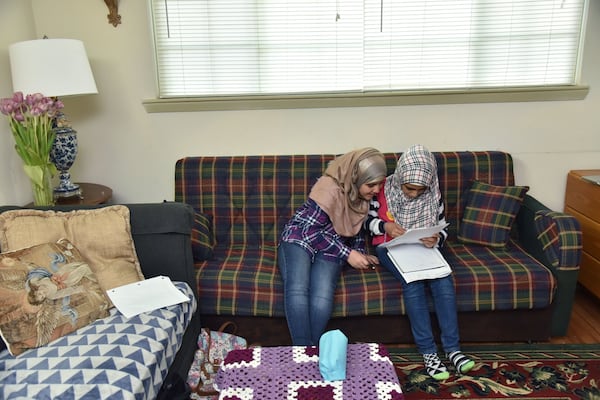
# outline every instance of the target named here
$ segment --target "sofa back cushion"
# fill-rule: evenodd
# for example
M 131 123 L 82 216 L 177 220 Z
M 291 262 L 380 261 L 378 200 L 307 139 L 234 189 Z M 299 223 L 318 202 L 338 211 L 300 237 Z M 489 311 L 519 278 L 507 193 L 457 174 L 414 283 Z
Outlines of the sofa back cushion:
M 272 245 L 276 243 L 284 225 L 293 213 L 306 199 L 307 194 L 311 187 L 321 175 L 328 161 L 336 156 L 323 154 L 324 155 L 201 157 L 189 157 L 177 161 L 175 181 L 175 199 L 190 205 L 199 211 L 212 217 L 217 246 L 227 246 L 233 243 L 252 245 Z
M 311 188 L 335 154 L 314 154 L 309 155 L 215 156 L 186 157 L 177 161 L 175 169 L 175 200 L 189 204 L 195 209 L 212 217 L 217 246 L 228 246 L 232 244 L 251 245 L 276 245 L 283 226 L 297 209 L 306 199 Z M 451 239 L 456 236 L 462 216 L 468 190 L 473 179 L 494 185 L 505 186 L 514 184 L 512 157 L 508 153 L 497 151 L 463 151 L 459 152 L 434 152 L 437 161 L 440 186 L 446 205 L 446 219 L 450 223 L 449 230 Z M 389 174 L 393 173 L 400 153 L 385 153 Z

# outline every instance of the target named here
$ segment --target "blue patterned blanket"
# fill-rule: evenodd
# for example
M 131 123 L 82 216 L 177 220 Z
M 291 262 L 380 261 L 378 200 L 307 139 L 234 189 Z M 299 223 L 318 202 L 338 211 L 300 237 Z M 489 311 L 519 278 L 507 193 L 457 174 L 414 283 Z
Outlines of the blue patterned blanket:
M 170 366 L 180 346 L 182 337 L 196 309 L 196 301 L 184 303 L 156 310 L 127 319 L 113 308 L 109 317 L 102 319 L 54 341 L 45 346 L 27 351 L 16 357 L 11 356 L 6 349 L 0 353 L 0 399 L 8 400 L 25 399 L 47 400 L 102 399 L 118 400 L 133 399 L 138 400 L 155 399 Z M 192 289 L 184 282 L 174 282 L 177 288 L 190 298 L 194 299 Z

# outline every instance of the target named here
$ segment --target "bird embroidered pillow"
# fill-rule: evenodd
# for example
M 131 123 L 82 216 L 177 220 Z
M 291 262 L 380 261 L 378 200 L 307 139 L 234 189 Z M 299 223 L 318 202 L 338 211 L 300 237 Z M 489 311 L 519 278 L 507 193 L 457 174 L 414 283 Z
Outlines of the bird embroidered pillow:
M 109 314 L 109 302 L 92 270 L 72 243 L 65 239 L 61 239 L 55 243 L 47 243 L 0 254 L 0 333 L 11 355 L 17 355 L 30 348 L 42 346 L 54 340 Z

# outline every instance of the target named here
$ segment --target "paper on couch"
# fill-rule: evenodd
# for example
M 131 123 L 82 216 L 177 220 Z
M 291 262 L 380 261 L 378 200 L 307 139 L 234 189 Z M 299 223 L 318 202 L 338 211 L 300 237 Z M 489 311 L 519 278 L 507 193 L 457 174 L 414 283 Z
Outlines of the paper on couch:
M 169 306 L 189 301 L 191 300 L 177 289 L 170 279 L 164 276 L 159 276 L 152 278 L 114 288 L 107 291 L 108 296 L 115 306 L 125 317 L 129 318 L 142 313 Z

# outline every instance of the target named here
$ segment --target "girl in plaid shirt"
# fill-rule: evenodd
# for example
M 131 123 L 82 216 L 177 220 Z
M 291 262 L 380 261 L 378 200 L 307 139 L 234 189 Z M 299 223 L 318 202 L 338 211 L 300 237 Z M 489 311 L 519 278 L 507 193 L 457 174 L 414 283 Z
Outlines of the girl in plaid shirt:
M 355 269 L 370 269 L 379 262 L 375 256 L 365 254 L 365 245 L 363 225 L 369 210 L 369 202 L 379 191 L 387 172 L 384 156 L 377 149 L 365 148 L 347 153 L 331 161 L 325 171 L 312 188 L 307 200 L 295 213 L 283 230 L 278 249 L 278 264 L 284 284 L 285 313 L 293 345 L 317 345 L 321 335 L 325 330 L 333 309 L 334 292 L 343 266 L 347 263 Z
M 453 281 L 450 274 L 444 277 L 407 283 L 390 259 L 386 248 L 378 245 L 405 233 L 406 229 L 434 226 L 445 222 L 444 205 L 439 187 L 437 172 L 437 164 L 434 155 L 421 145 L 414 145 L 401 155 L 394 173 L 387 178 L 380 193 L 372 200 L 368 219 L 365 224 L 373 235 L 373 240 L 380 263 L 394 275 L 401 282 L 406 310 L 411 324 L 411 328 L 418 350 L 423 356 L 426 369 L 429 375 L 438 380 L 446 380 L 449 376 L 449 372 L 438 356 L 431 325 L 426 290 L 426 286 L 430 289 L 437 318 L 441 331 L 441 342 L 446 355 L 458 373 L 465 373 L 473 368 L 474 362 L 460 351 L 456 305 Z M 420 239 L 423 245 L 428 247 L 441 246 L 448 235 L 444 229 L 439 235 Z

